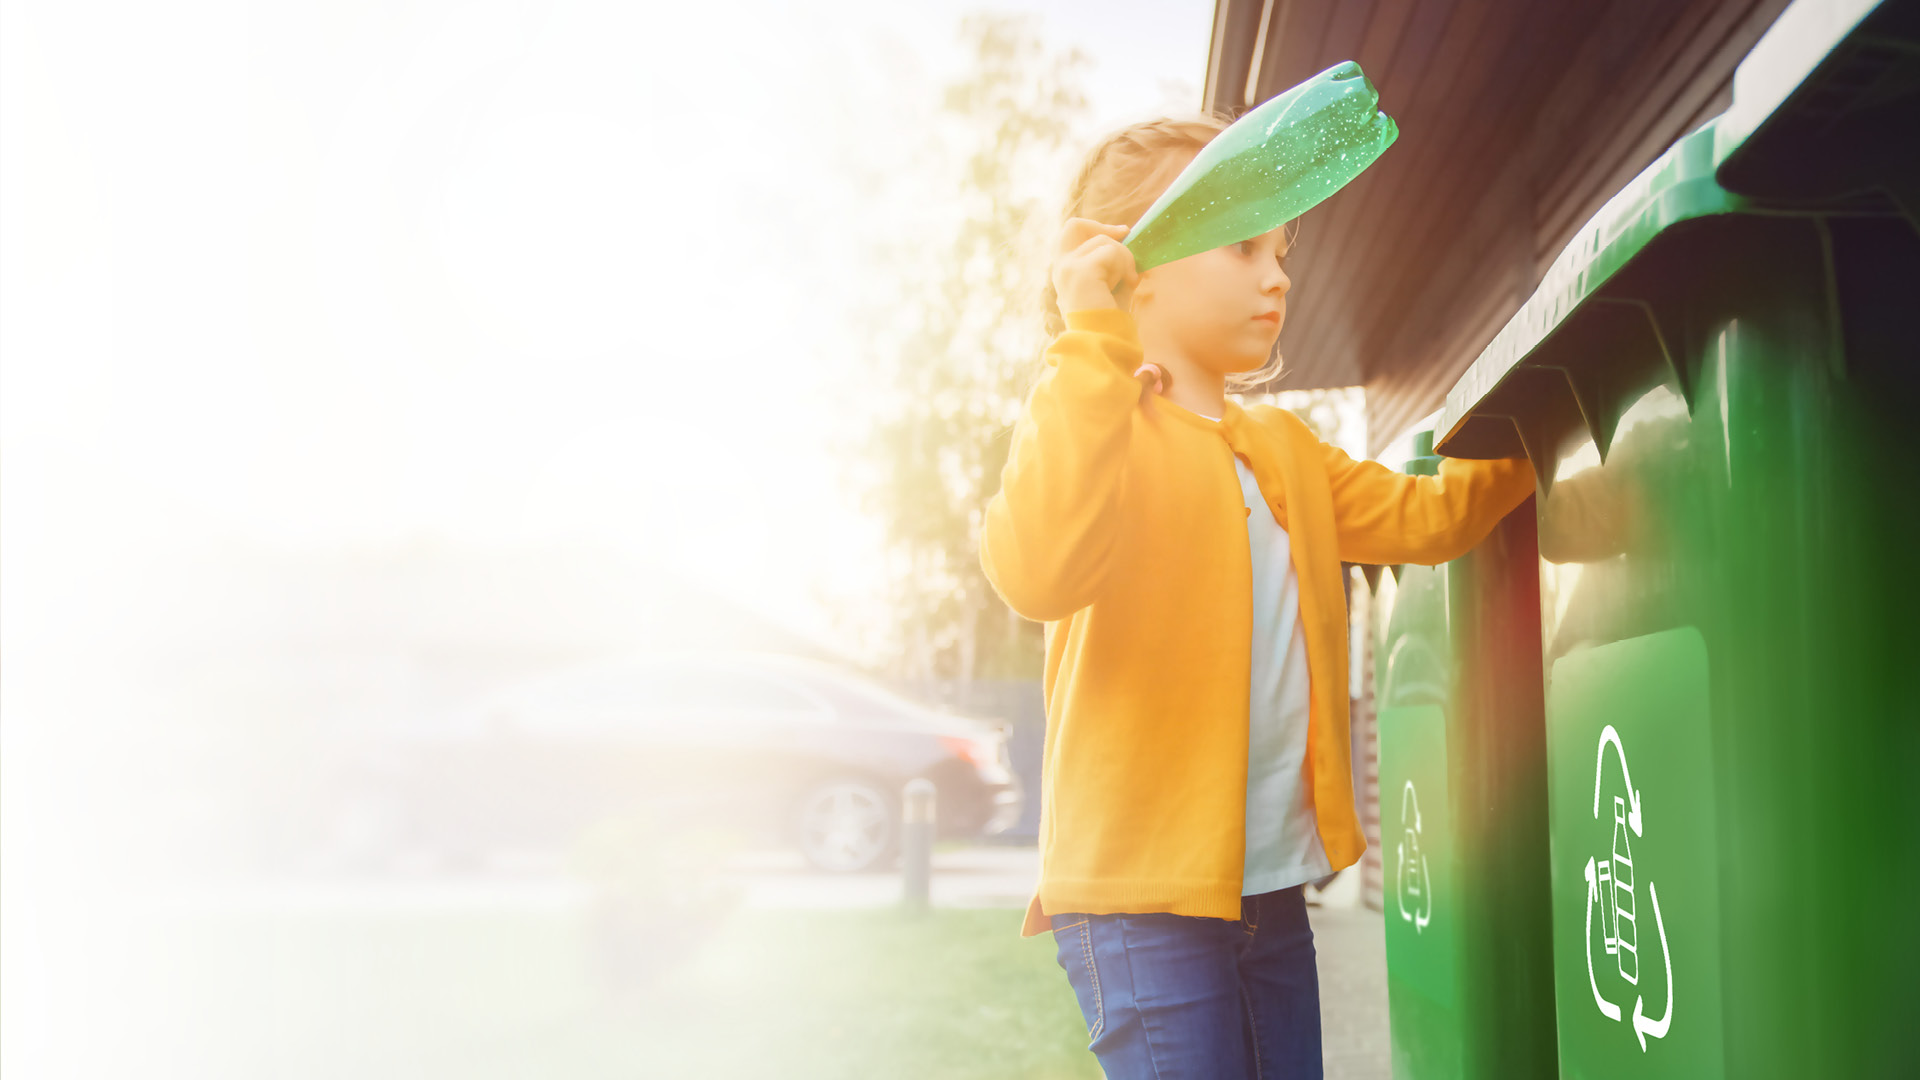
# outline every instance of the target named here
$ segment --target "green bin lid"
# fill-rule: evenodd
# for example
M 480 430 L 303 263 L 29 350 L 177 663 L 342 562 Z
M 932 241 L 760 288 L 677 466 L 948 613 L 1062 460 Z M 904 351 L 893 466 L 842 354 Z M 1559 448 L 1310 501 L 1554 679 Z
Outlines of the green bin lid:
M 1715 122 L 1717 180 L 1730 191 L 1773 199 L 1834 199 L 1879 187 L 1901 201 L 1908 217 L 1920 218 L 1920 209 L 1911 202 L 1920 142 L 1914 96 L 1920 92 L 1920 4 L 1909 0 L 1801 0 L 1788 8 L 1735 70 L 1733 103 Z
M 1629 332 L 1661 338 L 1660 316 L 1647 303 L 1608 286 L 1649 253 L 1683 241 L 1692 222 L 1740 213 L 1904 213 L 1920 228 L 1920 208 L 1912 200 L 1920 175 L 1920 34 L 1920 0 L 1797 0 L 1779 18 L 1735 71 L 1733 103 L 1727 111 L 1682 138 L 1617 193 L 1580 229 L 1547 270 L 1538 288 L 1449 391 L 1437 428 L 1436 449 L 1449 456 L 1470 458 L 1533 457 L 1544 489 L 1551 480 L 1527 429 L 1547 430 L 1557 421 L 1535 415 L 1557 384 L 1560 398 L 1575 373 L 1549 362 L 1554 340 L 1576 324 L 1592 340 Z

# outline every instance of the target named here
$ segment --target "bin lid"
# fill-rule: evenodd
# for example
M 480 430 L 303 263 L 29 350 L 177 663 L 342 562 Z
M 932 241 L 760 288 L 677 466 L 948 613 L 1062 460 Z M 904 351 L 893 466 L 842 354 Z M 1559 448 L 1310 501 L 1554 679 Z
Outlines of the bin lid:
M 1606 284 L 1684 222 L 1786 204 L 1808 210 L 1843 207 L 1881 209 L 1897 204 L 1880 188 L 1914 190 L 1912 120 L 1920 81 L 1920 0 L 1798 0 L 1784 12 L 1734 72 L 1734 101 L 1727 111 L 1683 137 L 1604 204 L 1555 259 L 1532 295 L 1449 391 L 1436 432 L 1436 448 L 1450 456 L 1472 458 L 1531 457 L 1520 418 L 1533 398 L 1526 386 L 1543 372 L 1525 370 L 1559 332 L 1578 320 L 1601 317 L 1595 309 L 1634 301 L 1604 296 Z M 1888 128 L 1854 120 L 1880 121 L 1883 105 L 1907 121 Z
M 1715 157 L 1719 183 L 1742 194 L 1780 198 L 1833 197 L 1872 183 L 1859 166 L 1883 151 L 1917 153 L 1911 99 L 1920 87 L 1920 4 L 1906 0 L 1799 0 L 1785 10 L 1734 71 L 1732 105 L 1715 121 Z

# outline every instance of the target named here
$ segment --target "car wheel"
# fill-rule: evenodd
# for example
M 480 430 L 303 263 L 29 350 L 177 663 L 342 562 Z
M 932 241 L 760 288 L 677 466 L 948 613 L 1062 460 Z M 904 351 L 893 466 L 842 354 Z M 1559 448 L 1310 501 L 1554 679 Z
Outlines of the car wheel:
M 805 858 L 816 868 L 835 873 L 852 873 L 880 867 L 896 853 L 897 817 L 893 802 L 879 786 L 863 779 L 841 778 L 816 785 L 805 792 L 798 801 L 798 843 Z

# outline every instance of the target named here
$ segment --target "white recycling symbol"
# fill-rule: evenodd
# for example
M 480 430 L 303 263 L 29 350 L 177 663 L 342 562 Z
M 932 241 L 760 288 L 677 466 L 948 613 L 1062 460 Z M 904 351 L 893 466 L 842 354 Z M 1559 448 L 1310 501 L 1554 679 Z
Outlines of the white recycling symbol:
M 1418 934 L 1431 922 L 1433 894 L 1426 856 L 1420 846 L 1421 818 L 1414 785 L 1409 779 L 1403 789 L 1402 812 L 1403 837 L 1396 849 L 1396 874 L 1399 911 L 1403 921 L 1413 922 Z M 1410 910 L 1409 897 L 1413 902 Z
M 1620 1021 L 1622 1008 L 1602 995 L 1594 972 L 1592 922 L 1596 902 L 1601 908 L 1604 952 L 1616 957 L 1616 969 L 1626 984 L 1639 986 L 1639 948 L 1635 896 L 1636 884 L 1630 839 L 1642 837 L 1641 793 L 1632 786 L 1622 739 L 1611 724 L 1601 732 L 1597 753 L 1593 811 L 1595 821 L 1601 820 L 1601 784 L 1610 744 L 1617 755 L 1626 795 L 1612 797 L 1612 846 L 1605 859 L 1589 858 L 1583 870 L 1587 886 L 1585 947 L 1590 986 L 1597 1007 L 1609 1020 Z M 1666 979 L 1666 1004 L 1660 1020 L 1646 1018 L 1644 996 L 1636 998 L 1631 1019 L 1635 1034 L 1644 1053 L 1647 1037 L 1664 1038 L 1669 1030 L 1673 1012 L 1672 967 L 1656 887 L 1650 881 L 1646 889 L 1652 904 Z

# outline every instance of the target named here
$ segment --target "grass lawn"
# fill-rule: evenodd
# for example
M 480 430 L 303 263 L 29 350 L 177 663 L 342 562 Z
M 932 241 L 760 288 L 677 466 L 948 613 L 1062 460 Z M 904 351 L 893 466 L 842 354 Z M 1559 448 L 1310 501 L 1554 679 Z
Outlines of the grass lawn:
M 155 1028 L 138 1040 L 144 1061 L 179 1060 L 182 1075 L 247 1077 L 654 1078 L 1045 1078 L 1097 1080 L 1101 1073 L 1086 1046 L 1085 1028 L 1049 937 L 1019 938 L 1019 910 L 937 910 L 919 918 L 900 911 L 734 911 L 676 965 L 644 989 L 615 990 L 600 974 L 606 950 L 592 944 L 580 911 L 401 908 L 223 912 L 174 923 L 147 974 L 158 981 L 134 994 Z

